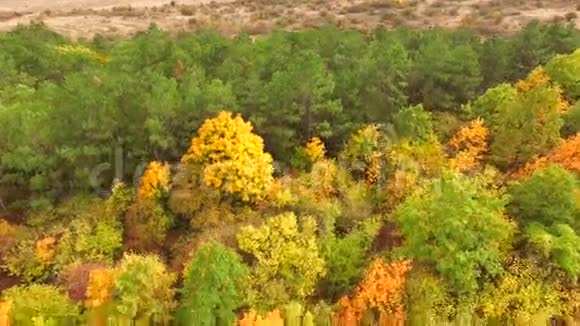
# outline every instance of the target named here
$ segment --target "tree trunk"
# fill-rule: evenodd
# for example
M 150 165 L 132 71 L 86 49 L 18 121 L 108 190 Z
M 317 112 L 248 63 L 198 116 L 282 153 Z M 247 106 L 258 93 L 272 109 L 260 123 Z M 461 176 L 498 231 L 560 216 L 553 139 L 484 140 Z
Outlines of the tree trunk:
M 116 179 L 122 182 L 124 173 L 123 168 L 123 147 L 120 140 L 119 139 L 115 145 L 114 152 L 114 159 L 115 175 L 115 179 Z

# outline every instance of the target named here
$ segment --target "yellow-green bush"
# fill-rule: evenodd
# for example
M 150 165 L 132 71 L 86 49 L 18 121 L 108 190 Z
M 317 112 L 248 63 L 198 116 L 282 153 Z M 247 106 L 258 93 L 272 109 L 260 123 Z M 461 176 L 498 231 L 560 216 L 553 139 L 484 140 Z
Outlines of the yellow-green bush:
M 9 289 L 3 292 L 2 300 L 10 302 L 10 317 L 15 325 L 26 325 L 52 321 L 53 323 L 58 324 L 66 323 L 66 321 L 73 322 L 80 314 L 79 307 L 71 302 L 62 289 L 48 285 L 33 284 L 28 286 L 17 286 Z

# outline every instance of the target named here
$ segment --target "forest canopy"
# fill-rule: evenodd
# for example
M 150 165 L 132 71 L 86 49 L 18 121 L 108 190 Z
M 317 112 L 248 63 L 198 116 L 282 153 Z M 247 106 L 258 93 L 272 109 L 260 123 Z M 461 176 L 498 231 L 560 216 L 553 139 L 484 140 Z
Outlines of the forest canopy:
M 169 35 L 154 26 L 130 39 L 69 40 L 37 23 L 0 34 L 0 319 L 16 324 L 80 322 L 98 325 L 109 321 L 188 325 L 395 325 L 453 321 L 459 325 L 478 321 L 531 323 L 556 318 L 571 325 L 580 313 L 580 31 L 571 26 L 531 23 L 509 37 L 482 38 L 468 30 L 378 29 L 365 34 L 329 26 L 300 32 L 279 31 L 255 40 L 244 33 L 230 39 L 208 30 Z

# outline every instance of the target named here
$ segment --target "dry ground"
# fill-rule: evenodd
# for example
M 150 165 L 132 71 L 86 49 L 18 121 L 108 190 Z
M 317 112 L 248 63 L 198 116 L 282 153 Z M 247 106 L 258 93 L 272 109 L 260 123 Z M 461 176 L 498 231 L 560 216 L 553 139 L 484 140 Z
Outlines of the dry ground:
M 72 38 L 91 37 L 98 33 L 114 36 L 124 36 L 133 34 L 148 27 L 151 23 L 155 23 L 165 30 L 178 31 L 212 27 L 227 35 L 234 35 L 242 31 L 255 35 L 267 33 L 276 28 L 295 30 L 331 23 L 341 27 L 367 30 L 379 26 L 393 27 L 403 25 L 422 28 L 436 25 L 444 27 L 470 26 L 484 33 L 510 33 L 531 20 L 570 22 L 580 27 L 580 0 L 403 0 L 399 3 L 389 0 L 173 0 L 0 0 L 0 30 L 8 30 L 18 25 L 41 21 L 53 29 Z

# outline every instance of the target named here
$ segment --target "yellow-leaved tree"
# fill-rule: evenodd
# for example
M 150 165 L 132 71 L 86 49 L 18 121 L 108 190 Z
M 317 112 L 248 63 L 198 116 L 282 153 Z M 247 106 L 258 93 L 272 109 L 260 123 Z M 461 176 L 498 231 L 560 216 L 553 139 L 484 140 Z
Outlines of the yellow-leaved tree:
M 488 142 L 489 132 L 482 119 L 477 118 L 458 131 L 449 142 L 449 146 L 456 154 L 450 161 L 451 166 L 458 171 L 465 172 L 471 171 L 479 167 L 483 158 L 483 157 L 488 150 Z
M 325 144 L 317 137 L 312 137 L 306 145 L 306 152 L 311 162 L 314 163 L 323 159 L 324 159 L 326 151 L 325 146 Z
M 269 154 L 264 152 L 264 143 L 262 138 L 254 133 L 251 123 L 245 121 L 238 115 L 234 117 L 228 112 L 220 112 L 217 117 L 206 120 L 200 128 L 197 137 L 193 138 L 189 149 L 180 161 L 185 164 L 196 164 L 201 166 L 203 170 L 203 180 L 207 186 L 217 189 L 222 193 L 235 196 L 246 202 L 256 201 L 263 197 L 273 180 L 273 171 L 272 158 Z
M 528 93 L 537 87 L 542 86 L 548 87 L 552 86 L 556 89 L 559 94 L 558 105 L 558 111 L 561 113 L 567 111 L 570 106 L 570 104 L 565 98 L 563 89 L 558 85 L 551 85 L 553 84 L 551 79 L 542 66 L 537 66 L 527 77 L 527 78 L 519 81 L 514 85 L 516 89 L 520 94 L 524 94 Z
M 543 68 L 544 67 L 539 66 L 530 72 L 526 79 L 521 80 L 515 83 L 515 88 L 521 93 L 526 93 L 538 86 L 546 86 L 550 84 L 550 77 L 546 73 Z
M 168 163 L 163 163 L 156 161 L 154 161 L 149 164 L 142 177 L 138 192 L 138 199 L 142 201 L 147 201 L 159 199 L 164 194 L 168 192 L 170 187 L 170 169 Z
M 35 253 L 38 260 L 44 264 L 48 264 L 52 261 L 56 254 L 56 244 L 57 238 L 50 236 L 49 237 L 45 237 L 41 239 L 36 242 L 36 249 Z

